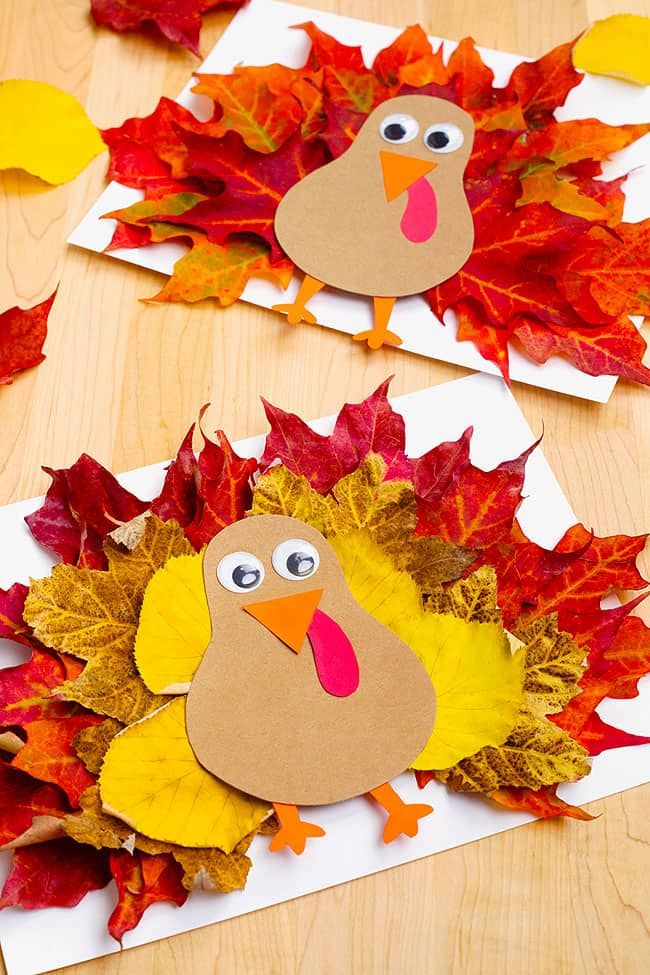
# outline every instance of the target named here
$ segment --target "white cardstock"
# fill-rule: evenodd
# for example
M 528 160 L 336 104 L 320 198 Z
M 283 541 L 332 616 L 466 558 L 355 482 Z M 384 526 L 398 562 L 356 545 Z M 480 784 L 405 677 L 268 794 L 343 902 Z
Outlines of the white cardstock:
M 310 45 L 306 34 L 291 27 L 310 20 L 345 44 L 361 45 L 366 65 L 400 33 L 399 29 L 270 0 L 255 0 L 240 10 L 198 70 L 207 73 L 229 73 L 238 65 L 265 65 L 274 61 L 298 68 L 304 62 Z M 398 299 L 390 325 L 403 339 L 402 350 L 493 374 L 500 372 L 494 364 L 483 358 L 470 342 L 456 342 L 457 323 L 453 312 L 446 312 L 444 328 L 421 295 Z M 595 117 L 610 125 L 650 121 L 650 87 L 642 88 L 613 79 L 589 75 L 570 93 L 564 106 L 555 113 L 559 121 Z M 513 380 L 602 403 L 607 402 L 616 384 L 616 376 L 589 377 L 558 356 L 539 366 L 511 347 L 510 373 Z M 650 135 L 644 137 L 604 164 L 605 180 L 630 172 L 625 185 L 625 221 L 637 222 L 650 216 Z M 142 192 L 113 182 L 104 191 L 69 238 L 69 243 L 100 253 L 108 246 L 117 223 L 102 218 L 104 214 L 130 205 L 142 198 Z M 351 334 L 371 328 L 372 303 L 369 299 L 326 288 L 308 304 L 321 325 Z M 174 242 L 108 252 L 112 257 L 169 275 L 176 260 L 187 251 L 183 243 Z M 295 277 L 286 293 L 269 280 L 250 280 L 241 298 L 265 308 L 293 299 L 300 280 Z M 495 73 L 495 85 L 505 85 L 514 67 L 526 58 L 481 47 L 481 55 Z M 194 80 L 190 80 L 177 100 L 200 118 L 209 118 L 212 103 L 208 98 L 191 93 Z M 444 51 L 447 59 L 457 42 L 444 40 Z M 278 327 L 287 327 L 286 322 L 278 313 Z M 441 38 L 429 38 L 436 47 Z M 215 325 L 220 312 L 215 308 Z M 632 318 L 640 327 L 641 318 Z
M 229 894 L 193 893 L 183 908 L 158 903 L 148 910 L 136 930 L 124 936 L 125 947 L 140 945 L 276 904 L 495 834 L 534 820 L 530 815 L 497 808 L 481 798 L 451 793 L 444 786 L 433 782 L 420 792 L 411 774 L 403 774 L 395 782 L 404 801 L 428 801 L 435 807 L 435 814 L 422 821 L 418 836 L 384 845 L 376 812 L 365 798 L 358 798 L 313 810 L 313 820 L 325 828 L 326 836 L 309 844 L 303 856 L 268 852 L 269 837 L 255 837 L 250 852 L 253 864 L 245 890 Z M 514 399 L 501 380 L 483 375 L 476 375 L 394 399 L 391 404 L 405 418 L 408 455 L 417 457 L 442 441 L 457 438 L 472 424 L 471 460 L 486 470 L 528 448 L 540 431 L 531 431 Z M 8 975 L 32 975 L 119 951 L 119 947 L 106 931 L 106 922 L 117 900 L 114 885 L 90 894 L 74 909 L 54 908 L 30 912 L 15 908 L 0 910 L 0 940 Z M 525 534 L 538 543 L 551 548 L 577 519 L 539 447 L 529 459 L 519 516 Z M 0 586 L 47 575 L 54 561 L 32 538 L 22 519 L 41 505 L 42 497 L 0 507 Z M 650 781 L 650 745 L 611 750 L 594 759 L 591 773 L 584 780 L 560 788 L 563 799 L 579 805 Z M 637 699 L 607 702 L 597 709 L 605 720 L 632 733 L 650 735 L 650 678 L 643 678 Z M 153 498 L 161 488 L 165 464 L 159 463 L 120 475 L 120 483 L 143 498 Z M 234 444 L 239 454 L 261 456 L 265 437 L 259 436 Z M 6 665 L 26 659 L 23 649 L 2 640 Z M 311 424 L 320 434 L 332 431 L 335 417 L 326 417 Z M 0 855 L 0 883 L 9 871 L 9 854 Z

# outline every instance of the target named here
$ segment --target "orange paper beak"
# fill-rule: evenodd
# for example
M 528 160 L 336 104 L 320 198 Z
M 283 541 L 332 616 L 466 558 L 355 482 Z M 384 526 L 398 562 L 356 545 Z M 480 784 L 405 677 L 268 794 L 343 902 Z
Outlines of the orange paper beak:
M 243 609 L 252 616 L 292 650 L 298 654 L 303 645 L 308 630 L 323 593 L 324 589 L 316 589 L 285 597 L 244 605 Z
M 397 154 L 380 150 L 380 154 L 386 198 L 390 202 L 404 192 L 420 178 L 426 176 L 436 168 L 437 163 Z

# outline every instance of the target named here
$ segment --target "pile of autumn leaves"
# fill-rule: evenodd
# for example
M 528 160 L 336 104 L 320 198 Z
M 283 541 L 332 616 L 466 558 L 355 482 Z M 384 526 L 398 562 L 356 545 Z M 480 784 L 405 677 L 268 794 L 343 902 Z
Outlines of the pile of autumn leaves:
M 306 65 L 295 69 L 279 65 L 237 68 L 232 75 L 200 75 L 195 91 L 212 99 L 213 112 L 205 122 L 169 99 L 162 99 L 153 114 L 102 133 L 111 153 L 109 177 L 144 191 L 144 201 L 110 215 L 120 221 L 110 248 L 138 247 L 150 242 L 179 239 L 191 246 L 155 300 L 192 302 L 212 296 L 226 305 L 238 299 L 250 277 L 266 276 L 285 288 L 294 269 L 274 235 L 274 215 L 281 198 L 293 184 L 347 149 L 372 108 L 399 93 L 424 93 L 455 101 L 473 116 L 477 133 L 464 180 L 474 220 L 475 246 L 462 270 L 425 295 L 438 317 L 453 308 L 459 320 L 458 339 L 470 341 L 508 377 L 508 347 L 513 342 L 538 364 L 560 354 L 588 375 L 614 374 L 648 384 L 650 371 L 641 364 L 646 344 L 627 316 L 647 314 L 650 307 L 650 221 L 623 224 L 623 177 L 605 182 L 599 179 L 604 159 L 649 132 L 649 124 L 609 126 L 595 119 L 557 122 L 553 114 L 583 77 L 572 67 L 572 43 L 559 46 L 540 59 L 516 66 L 506 88 L 493 87 L 494 77 L 469 38 L 461 41 L 445 66 L 440 48 L 434 53 L 421 27 L 409 27 L 366 68 L 359 47 L 344 46 L 311 23 L 302 26 L 312 42 Z
M 266 405 L 271 428 L 262 460 L 238 458 L 222 433 L 194 456 L 191 429 L 166 475 L 160 496 L 144 503 L 124 489 L 109 472 L 85 455 L 69 469 L 50 472 L 53 481 L 43 506 L 27 520 L 34 537 L 56 554 L 61 564 L 52 577 L 27 587 L 17 583 L 0 596 L 0 634 L 25 645 L 31 655 L 26 663 L 0 671 L 0 844 L 14 849 L 13 866 L 2 893 L 1 906 L 70 906 L 114 878 L 119 898 L 108 927 L 117 940 L 136 925 L 145 909 L 157 900 L 182 904 L 195 884 L 227 892 L 243 886 L 251 863 L 246 854 L 252 833 L 227 854 L 217 849 L 190 849 L 150 840 L 102 811 L 96 784 L 104 753 L 116 732 L 166 702 L 148 692 L 133 663 L 133 646 L 145 589 L 154 572 L 173 556 L 198 551 L 223 527 L 248 512 L 289 514 L 328 530 L 322 519 L 324 510 L 336 512 L 333 545 L 350 531 L 360 533 L 410 586 L 416 585 L 425 610 L 504 626 L 523 655 L 523 702 L 517 723 L 500 747 L 486 747 L 448 769 L 416 773 L 422 786 L 434 776 L 456 790 L 482 793 L 505 806 L 533 811 L 538 816 L 590 817 L 556 797 L 556 785 L 588 773 L 587 756 L 612 747 L 644 741 L 605 725 L 594 710 L 605 697 L 635 697 L 639 678 L 650 671 L 650 630 L 630 612 L 639 600 L 611 609 L 601 609 L 601 598 L 614 589 L 641 589 L 645 584 L 634 563 L 646 537 L 594 537 L 576 524 L 550 552 L 527 540 L 515 520 L 529 451 L 485 473 L 469 461 L 471 431 L 412 460 L 404 454 L 404 421 L 388 405 L 386 383 L 361 404 L 343 406 L 331 437 L 318 436 L 300 418 Z

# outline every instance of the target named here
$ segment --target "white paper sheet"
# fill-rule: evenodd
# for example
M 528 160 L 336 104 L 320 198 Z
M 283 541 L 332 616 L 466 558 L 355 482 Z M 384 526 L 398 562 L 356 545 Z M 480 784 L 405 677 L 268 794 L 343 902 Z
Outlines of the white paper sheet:
M 275 61 L 296 67 L 304 63 L 309 44 L 305 33 L 290 26 L 311 20 L 346 44 L 361 44 L 366 63 L 370 65 L 376 53 L 397 37 L 398 29 L 270 0 L 255 0 L 238 13 L 200 68 L 203 72 L 228 73 L 238 64 L 263 65 Z M 391 322 L 404 341 L 400 349 L 497 375 L 498 367 L 483 358 L 470 342 L 456 342 L 456 319 L 452 311 L 446 314 L 443 328 L 420 295 L 398 300 Z M 650 121 L 650 88 L 638 88 L 613 79 L 588 76 L 570 95 L 557 116 L 561 120 L 596 117 L 610 124 Z M 513 380 L 604 403 L 608 400 L 617 382 L 614 376 L 589 377 L 556 356 L 540 367 L 512 348 L 510 372 Z M 634 169 L 626 184 L 625 220 L 635 222 L 650 216 L 650 134 L 620 153 L 604 166 L 607 179 Z M 141 192 L 113 182 L 108 186 L 69 238 L 69 243 L 101 253 L 112 239 L 115 221 L 101 219 L 103 214 L 130 205 L 143 197 Z M 325 289 L 309 303 L 320 324 L 351 334 L 371 327 L 371 302 L 365 298 Z M 187 250 L 181 243 L 164 243 L 136 249 L 110 251 L 112 257 L 169 275 L 176 260 Z M 251 280 L 243 293 L 243 299 L 266 308 L 294 296 L 299 283 L 296 277 L 286 293 L 269 281 Z M 505 84 L 514 66 L 524 59 L 520 56 L 481 48 L 482 55 L 495 73 L 497 86 Z M 200 117 L 208 117 L 210 103 L 205 97 L 191 94 L 191 80 L 177 100 Z M 444 41 L 447 58 L 456 42 Z M 278 327 L 287 327 L 283 319 L 278 316 Z M 437 45 L 441 38 L 430 38 Z
M 383 845 L 378 814 L 363 797 L 314 811 L 313 819 L 326 829 L 327 836 L 312 843 L 302 857 L 268 853 L 268 838 L 256 838 L 251 849 L 253 865 L 245 891 L 225 895 L 194 893 L 182 909 L 160 904 L 149 909 L 137 929 L 125 937 L 125 947 L 135 946 L 275 904 L 513 828 L 533 819 L 527 815 L 496 808 L 477 797 L 454 795 L 435 782 L 421 793 L 408 773 L 397 780 L 397 788 L 407 801 L 431 801 L 436 814 L 423 821 L 418 837 Z M 458 437 L 469 424 L 475 426 L 470 453 L 474 464 L 487 469 L 518 454 L 535 439 L 513 397 L 500 380 L 481 374 L 394 399 L 393 406 L 406 418 L 407 452 L 416 457 L 437 443 Z M 87 896 L 77 908 L 24 912 L 18 909 L 0 910 L 0 941 L 9 975 L 32 975 L 120 950 L 106 932 L 106 922 L 115 902 L 114 886 Z M 548 547 L 553 546 L 576 519 L 539 447 L 529 459 L 519 519 L 527 536 Z M 0 508 L 0 587 L 47 574 L 53 561 L 32 539 L 22 519 L 42 503 L 39 498 Z M 560 789 L 562 797 L 578 805 L 650 781 L 650 745 L 614 750 L 596 758 L 588 778 Z M 650 734 L 650 680 L 645 678 L 637 700 L 609 702 L 599 710 L 604 719 L 635 734 Z M 165 464 L 156 464 L 121 475 L 120 482 L 143 498 L 153 497 L 160 489 Z M 263 436 L 234 444 L 240 454 L 262 454 Z M 332 430 L 332 416 L 312 424 L 321 434 Z M 0 882 L 8 869 L 9 855 L 0 860 Z

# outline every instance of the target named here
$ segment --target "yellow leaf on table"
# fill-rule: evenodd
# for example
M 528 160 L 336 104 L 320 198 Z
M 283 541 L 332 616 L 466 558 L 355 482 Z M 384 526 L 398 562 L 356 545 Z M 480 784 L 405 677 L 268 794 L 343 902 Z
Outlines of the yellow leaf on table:
M 306 477 L 295 474 L 283 465 L 277 465 L 259 477 L 254 487 L 250 515 L 266 515 L 273 514 L 296 518 L 310 525 L 327 536 L 331 530 L 331 499 L 322 496 L 311 487 Z
M 641 85 L 650 84 L 650 18 L 644 16 L 631 14 L 619 14 L 594 22 L 577 42 L 573 50 L 573 63 L 576 68 L 593 74 L 610 76 Z
M 71 180 L 81 172 L 93 158 L 106 149 L 105 143 L 76 98 L 52 85 L 30 80 L 13 79 L 0 82 L 0 169 L 17 168 L 25 170 L 51 184 L 60 184 Z
M 145 592 L 135 642 L 135 663 L 148 689 L 157 694 L 169 694 L 186 693 L 210 640 L 211 630 L 210 615 L 206 600 L 202 574 L 203 559 L 199 553 L 172 558 L 150 579 Z
M 207 772 L 197 761 L 187 738 L 185 727 L 185 698 L 177 698 L 151 715 L 128 727 L 113 740 L 105 757 L 100 777 L 100 793 L 104 810 L 150 838 L 189 847 L 216 847 L 228 853 L 269 814 L 269 805 L 229 787 Z
M 404 620 L 397 632 L 413 649 L 429 673 L 436 692 L 437 706 L 434 729 L 425 747 L 411 767 L 418 769 L 445 769 L 487 745 L 498 746 L 504 742 L 516 723 L 522 702 L 522 659 L 512 655 L 503 626 L 497 623 L 466 622 L 449 615 L 426 613 L 417 621 Z

